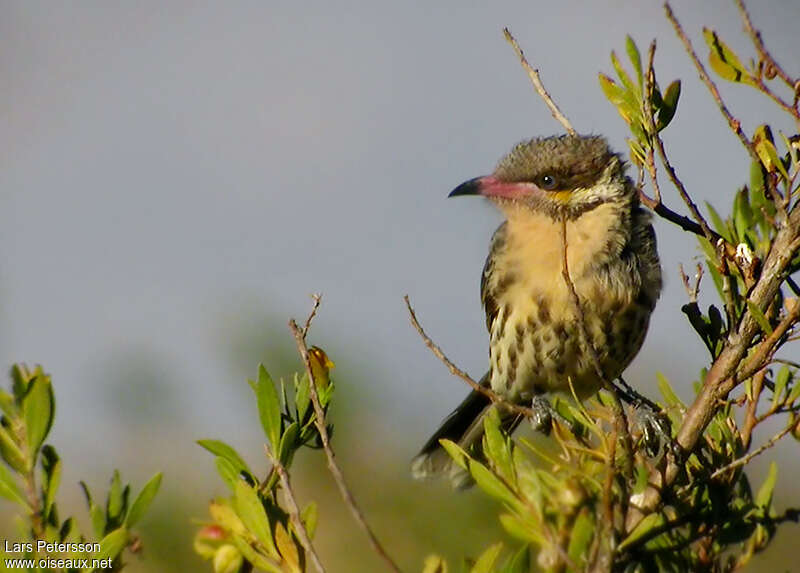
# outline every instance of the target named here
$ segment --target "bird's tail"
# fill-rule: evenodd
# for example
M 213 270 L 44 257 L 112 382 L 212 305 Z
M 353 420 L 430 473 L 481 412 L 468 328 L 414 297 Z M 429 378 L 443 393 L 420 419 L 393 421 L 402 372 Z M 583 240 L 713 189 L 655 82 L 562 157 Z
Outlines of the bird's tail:
M 412 476 L 416 479 L 426 479 L 446 475 L 455 489 L 462 489 L 471 486 L 473 482 L 469 473 L 453 462 L 449 455 L 440 444 L 440 439 L 447 439 L 456 443 L 472 456 L 480 460 L 484 458 L 483 454 L 482 439 L 484 432 L 483 418 L 493 406 L 489 398 L 480 392 L 473 390 L 451 414 L 447 416 L 439 428 L 425 444 L 412 462 Z M 520 421 L 519 416 L 509 413 L 501 414 L 501 427 L 510 434 Z M 481 385 L 488 386 L 488 373 L 481 381 Z

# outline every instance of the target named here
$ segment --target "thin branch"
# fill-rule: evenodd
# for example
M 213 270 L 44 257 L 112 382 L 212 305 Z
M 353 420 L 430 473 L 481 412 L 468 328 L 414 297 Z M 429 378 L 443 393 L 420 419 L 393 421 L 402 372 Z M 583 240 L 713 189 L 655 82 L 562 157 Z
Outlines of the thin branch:
M 304 326 L 302 330 L 302 335 L 304 339 L 307 335 L 310 328 L 313 320 L 315 317 L 319 307 L 321 303 L 321 295 L 317 293 L 312 295 L 313 304 L 312 309 L 308 316 Z
M 787 276 L 786 278 L 786 282 L 788 286 L 796 296 L 800 296 L 800 287 L 791 276 Z
M 516 40 L 510 32 L 508 28 L 504 28 L 503 31 L 505 38 L 512 47 L 520 60 L 521 64 L 526 71 L 535 89 L 548 107 L 552 115 L 565 129 L 571 135 L 576 135 L 576 132 L 567 118 L 560 110 L 544 87 L 541 81 L 538 70 L 532 67 L 528 62 L 522 50 Z
M 696 303 L 698 299 L 700 285 L 703 275 L 703 268 L 701 264 L 697 262 L 695 277 L 695 282 L 694 286 L 690 286 L 690 280 L 688 276 L 685 272 L 682 264 L 679 264 L 679 272 L 690 302 L 692 303 Z
M 773 446 L 784 436 L 793 430 L 795 424 L 791 423 L 788 426 L 776 434 L 760 447 L 729 464 L 715 471 L 709 478 L 714 479 L 728 471 L 747 464 L 754 458 Z
M 792 89 L 796 89 L 796 80 L 792 79 L 773 58 L 764 45 L 760 32 L 754 28 L 748 12 L 742 0 L 735 0 L 736 3 L 741 13 L 745 28 L 758 52 L 761 61 L 765 63 Z
M 482 394 L 495 403 L 515 413 L 531 418 L 534 414 L 532 409 L 518 405 L 508 401 L 504 398 L 487 387 L 480 385 L 465 372 L 456 366 L 443 352 L 440 348 L 425 332 L 418 320 L 410 302 L 408 295 L 404 295 L 404 299 L 410 316 L 410 321 L 432 353 L 447 367 L 450 373 L 460 378 L 464 381 L 474 390 Z
M 677 175 L 676 171 L 669 161 L 661 138 L 656 128 L 652 103 L 652 98 L 656 82 L 654 66 L 654 59 L 656 48 L 656 43 L 654 39 L 650 45 L 648 53 L 648 66 L 645 81 L 644 99 L 643 103 L 647 126 L 651 141 L 651 145 L 647 157 L 648 168 L 654 188 L 656 202 L 661 204 L 661 194 L 657 179 L 655 162 L 653 156 L 653 144 L 673 184 L 702 231 L 702 235 L 706 237 L 713 244 L 715 237 L 703 216 L 694 202 L 689 195 L 684 185 Z
M 319 433 L 328 463 L 328 467 L 339 489 L 344 502 L 349 509 L 354 519 L 366 534 L 374 550 L 384 561 L 388 568 L 396 573 L 400 573 L 400 570 L 376 537 L 358 506 L 354 497 L 346 484 L 343 474 L 335 459 L 335 454 L 330 443 L 330 438 L 326 427 L 324 410 L 321 405 L 305 339 L 307 331 L 299 327 L 293 319 L 289 321 L 289 327 L 294 337 L 309 379 L 309 390 L 315 413 L 315 424 Z M 317 294 L 312 312 L 306 322 L 308 328 L 321 299 Z
M 325 569 L 321 561 L 314 548 L 307 530 L 300 517 L 300 510 L 290 482 L 288 474 L 284 466 L 277 457 L 273 455 L 265 443 L 265 451 L 274 468 L 278 475 L 283 488 L 289 511 L 289 515 L 298 537 L 306 552 L 310 557 L 318 573 L 325 573 Z
M 783 336 L 797 323 L 800 318 L 800 304 L 795 304 L 783 319 L 764 340 L 760 342 L 755 350 L 743 365 L 741 369 L 735 377 L 739 380 L 745 380 L 767 365 L 777 348 L 778 344 Z
M 632 472 L 633 449 L 627 419 L 615 388 L 606 378 L 600 364 L 600 360 L 586 326 L 585 317 L 575 286 L 570 276 L 568 263 L 567 218 L 562 216 L 561 225 L 562 276 L 570 294 L 571 302 L 575 310 L 578 325 L 584 342 L 596 373 L 603 386 L 610 391 L 615 419 L 615 432 L 619 433 L 624 451 L 624 472 L 627 478 Z
M 708 89 L 724 117 L 727 121 L 731 129 L 737 136 L 748 151 L 752 159 L 757 162 L 760 161 L 752 143 L 745 134 L 741 126 L 741 122 L 732 115 L 723 101 L 720 95 L 717 87 L 707 72 L 692 46 L 691 42 L 676 18 L 669 3 L 667 1 L 664 5 L 667 18 L 668 18 L 696 67 L 701 79 Z

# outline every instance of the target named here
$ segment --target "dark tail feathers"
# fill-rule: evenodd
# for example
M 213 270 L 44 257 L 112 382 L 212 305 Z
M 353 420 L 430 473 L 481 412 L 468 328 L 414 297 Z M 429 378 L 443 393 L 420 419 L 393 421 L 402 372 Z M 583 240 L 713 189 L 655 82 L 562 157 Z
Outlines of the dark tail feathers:
M 446 475 L 456 490 L 468 487 L 473 483 L 470 475 L 455 463 L 441 445 L 438 440 L 447 439 L 455 442 L 472 456 L 482 460 L 483 418 L 491 407 L 491 401 L 484 394 L 473 390 L 464 400 L 442 423 L 440 427 L 426 443 L 412 462 L 411 470 L 414 479 L 425 479 Z M 519 422 L 519 417 L 513 414 L 507 414 L 501 418 L 501 425 L 506 432 L 512 432 Z M 486 376 L 481 382 L 486 385 Z

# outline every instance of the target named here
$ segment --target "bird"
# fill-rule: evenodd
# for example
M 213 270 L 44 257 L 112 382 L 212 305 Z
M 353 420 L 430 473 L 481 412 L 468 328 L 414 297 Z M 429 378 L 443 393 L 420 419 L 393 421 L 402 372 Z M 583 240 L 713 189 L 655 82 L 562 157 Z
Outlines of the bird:
M 650 213 L 641 205 L 636 187 L 626 173 L 626 163 L 600 135 L 572 134 L 534 138 L 517 144 L 499 163 L 491 175 L 471 179 L 455 188 L 448 197 L 477 195 L 486 198 L 499 209 L 505 220 L 493 234 L 481 278 L 480 291 L 489 337 L 489 369 L 479 382 L 507 402 L 541 408 L 543 396 L 574 391 L 581 401 L 595 394 L 604 384 L 618 378 L 641 348 L 662 286 L 662 275 Z M 439 440 L 450 439 L 479 460 L 482 456 L 483 419 L 492 407 L 499 411 L 502 429 L 511 434 L 523 417 L 493 403 L 485 394 L 474 389 L 442 423 L 412 462 L 412 476 L 419 479 L 445 475 L 458 490 L 472 484 L 469 473 L 453 462 Z M 567 269 L 584 318 L 581 326 L 570 288 L 563 274 L 564 252 L 562 225 L 566 228 Z M 587 348 L 587 338 L 595 352 Z

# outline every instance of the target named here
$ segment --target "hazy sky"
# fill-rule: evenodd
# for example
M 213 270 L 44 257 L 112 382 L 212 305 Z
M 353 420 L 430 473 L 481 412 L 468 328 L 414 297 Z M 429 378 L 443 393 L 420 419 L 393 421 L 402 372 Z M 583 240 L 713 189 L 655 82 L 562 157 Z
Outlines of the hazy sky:
M 665 133 L 668 150 L 692 194 L 727 209 L 733 189 L 747 180 L 748 163 L 664 19 L 660 3 L 628 2 L 222 2 L 12 2 L 0 3 L 0 362 L 42 363 L 54 375 L 59 408 L 55 430 L 68 450 L 108 453 L 89 439 L 99 432 L 113 437 L 118 418 L 107 389 L 122 387 L 137 410 L 120 421 L 177 427 L 189 437 L 220 436 L 241 425 L 237 406 L 248 392 L 241 372 L 255 372 L 255 363 L 232 363 L 231 340 L 249 327 L 254 348 L 291 344 L 284 320 L 307 313 L 311 292 L 322 292 L 325 300 L 312 336 L 339 364 L 340 386 L 356 371 L 364 392 L 384 406 L 337 423 L 343 426 L 380 421 L 389 429 L 402 423 L 410 429 L 393 435 L 407 459 L 466 391 L 426 350 L 407 321 L 401 295 L 410 294 L 424 325 L 455 361 L 479 377 L 487 365 L 487 336 L 477 288 L 489 238 L 500 219 L 490 206 L 477 199 L 446 200 L 447 193 L 461 181 L 491 171 L 498 158 L 520 139 L 560 131 L 532 90 L 500 29 L 509 26 L 578 131 L 606 134 L 615 148 L 624 152 L 625 127 L 598 87 L 596 72 L 610 70 L 609 50 L 624 51 L 624 35 L 631 32 L 644 52 L 651 37 L 658 37 L 657 67 L 662 87 L 678 76 L 684 84 L 677 118 Z M 678 308 L 686 300 L 676 265 L 694 266 L 695 240 L 659 220 L 656 224 L 667 283 L 644 348 L 626 376 L 630 383 L 648 386 L 662 370 L 684 396 L 706 357 Z M 798 2 L 750 2 L 755 22 L 790 73 L 796 73 Z M 675 3 L 676 12 L 704 56 L 701 25 L 714 26 L 733 47 L 747 48 L 732 2 Z M 719 82 L 749 133 L 771 106 L 742 87 Z M 666 201 L 683 211 L 674 192 L 667 186 Z M 709 280 L 704 302 L 714 301 Z M 183 442 L 164 445 L 181 452 Z M 274 327 L 259 331 L 270 316 Z

